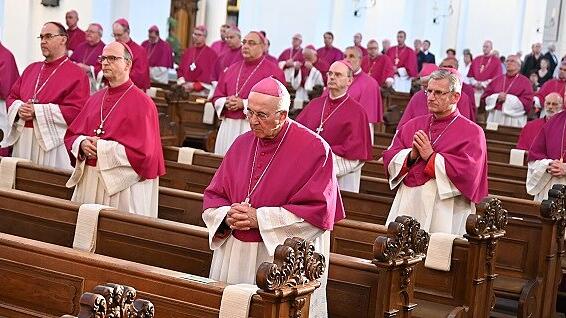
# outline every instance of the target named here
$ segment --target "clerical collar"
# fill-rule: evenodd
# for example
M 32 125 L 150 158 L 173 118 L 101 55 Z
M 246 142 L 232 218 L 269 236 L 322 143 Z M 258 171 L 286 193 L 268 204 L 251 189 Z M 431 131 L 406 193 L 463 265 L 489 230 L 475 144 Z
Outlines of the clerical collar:
M 357 71 L 352 74 L 355 76 L 359 75 L 362 71 L 361 66 Z
M 444 117 L 440 118 L 436 117 L 433 113 L 434 122 L 441 122 L 451 120 L 455 117 L 459 115 L 460 115 L 460 113 L 456 105 L 454 105 L 454 111 L 448 115 Z
M 329 91 L 328 95 L 329 99 L 333 102 L 337 102 L 344 98 L 346 95 L 347 97 L 347 89 L 344 93 L 339 96 L 336 97 L 332 97 Z
M 115 94 L 122 93 L 128 89 L 132 83 L 131 79 L 128 79 L 127 81 L 115 87 L 108 86 L 108 94 L 111 94 L 109 95 Z
M 43 62 L 47 65 L 45 66 L 56 66 L 63 62 L 67 57 L 68 56 L 64 54 L 59 58 L 56 59 L 52 61 L 45 61 Z
M 426 55 L 426 53 L 427 55 L 429 51 L 427 50 L 421 51 L 424 52 L 422 53 Z

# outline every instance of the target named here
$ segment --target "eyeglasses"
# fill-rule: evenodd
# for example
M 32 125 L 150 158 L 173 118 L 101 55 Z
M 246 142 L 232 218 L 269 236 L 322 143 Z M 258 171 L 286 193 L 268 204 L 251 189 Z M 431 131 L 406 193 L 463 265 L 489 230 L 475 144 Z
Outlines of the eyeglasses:
M 254 41 L 249 41 L 244 39 L 243 41 L 242 39 L 242 45 L 246 45 L 247 44 L 249 46 L 255 46 L 261 44 Z
M 246 110 L 246 116 L 248 120 L 255 116 L 261 121 L 267 120 L 271 115 L 274 115 L 282 111 L 277 111 L 271 114 L 269 114 L 262 112 L 256 112 L 248 108 Z
M 558 106 L 562 104 L 561 103 L 555 102 L 545 102 L 545 106 L 546 105 Z
M 426 96 L 431 96 L 431 95 L 437 98 L 441 96 L 443 96 L 449 93 L 452 93 L 452 91 L 443 91 L 437 90 L 427 89 L 425 90 L 424 91 Z
M 60 36 L 67 36 L 63 34 L 54 34 L 48 33 L 46 34 L 40 34 L 37 38 L 41 40 L 49 40 L 55 37 Z
M 341 78 L 347 75 L 344 74 L 342 73 L 337 73 L 332 71 L 328 71 L 327 73 L 327 77 L 332 77 Z
M 116 62 L 117 60 L 122 59 L 127 60 L 127 59 L 123 57 L 108 55 L 109 56 L 104 56 L 102 55 L 97 57 L 97 61 L 102 64 L 104 61 L 108 61 L 109 64 Z

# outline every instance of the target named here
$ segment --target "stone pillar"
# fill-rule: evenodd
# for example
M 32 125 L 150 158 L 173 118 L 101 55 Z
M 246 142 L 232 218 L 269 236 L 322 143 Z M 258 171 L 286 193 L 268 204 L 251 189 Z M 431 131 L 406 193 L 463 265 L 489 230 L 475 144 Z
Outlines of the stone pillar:
M 210 0 L 206 0 L 206 25 L 208 32 L 207 41 L 208 45 L 220 38 L 219 32 L 221 25 L 226 23 L 227 11 L 227 1 Z M 201 0 L 202 3 L 205 0 Z

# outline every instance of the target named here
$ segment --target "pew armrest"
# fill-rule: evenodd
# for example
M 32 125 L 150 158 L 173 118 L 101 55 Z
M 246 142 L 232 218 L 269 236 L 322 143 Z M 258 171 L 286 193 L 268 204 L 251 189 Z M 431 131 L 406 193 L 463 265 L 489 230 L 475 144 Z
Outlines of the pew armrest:
M 459 306 L 455 308 L 445 317 L 450 318 L 460 318 L 465 317 L 465 313 L 467 313 L 469 309 L 469 307 L 465 306 Z
M 518 302 L 518 309 L 517 316 L 518 318 L 525 317 L 532 317 L 536 308 L 536 297 L 535 293 L 537 284 L 536 279 L 528 281 L 522 289 Z

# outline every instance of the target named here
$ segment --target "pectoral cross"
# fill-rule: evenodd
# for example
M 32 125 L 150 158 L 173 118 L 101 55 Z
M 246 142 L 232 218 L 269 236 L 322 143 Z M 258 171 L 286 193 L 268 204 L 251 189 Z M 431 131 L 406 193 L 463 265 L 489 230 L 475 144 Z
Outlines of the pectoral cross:
M 244 201 L 240 203 L 243 205 L 251 206 L 249 202 L 250 202 L 250 200 L 249 196 L 247 197 L 246 197 Z
M 95 135 L 98 137 L 99 137 L 106 132 L 103 129 L 103 124 L 101 123 L 98 128 L 94 130 Z
M 321 124 L 316 130 L 317 134 L 321 135 L 319 134 L 324 130 Z
M 480 72 L 484 72 L 483 71 L 485 67 L 486 66 L 482 65 L 480 67 Z
M 38 100 L 34 98 L 30 98 L 28 101 L 28 103 L 33 104 L 35 104 Z
M 399 58 L 395 58 L 394 61 L 395 65 L 398 65 L 399 61 L 400 61 Z
M 191 63 L 189 67 L 190 69 L 190 71 L 194 71 L 196 69 L 196 65 L 193 61 L 193 63 Z

